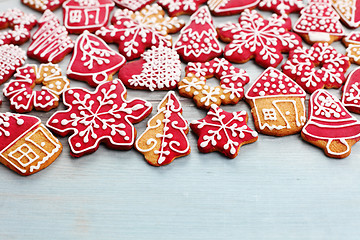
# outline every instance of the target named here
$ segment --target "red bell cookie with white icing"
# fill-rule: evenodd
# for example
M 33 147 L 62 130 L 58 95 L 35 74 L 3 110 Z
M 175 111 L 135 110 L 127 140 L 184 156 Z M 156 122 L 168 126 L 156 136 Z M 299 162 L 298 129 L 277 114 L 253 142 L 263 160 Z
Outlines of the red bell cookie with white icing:
M 187 62 L 206 62 L 216 57 L 221 56 L 223 51 L 218 40 L 218 35 L 214 26 L 212 18 L 210 13 L 208 7 L 204 6 L 195 12 L 190 18 L 190 22 L 181 30 L 180 35 L 178 39 L 173 48 L 177 51 L 183 60 Z
M 31 58 L 33 58 L 41 62 L 46 62 L 57 63 L 61 61 L 68 54 L 72 51 L 74 47 L 74 43 L 68 35 L 66 28 L 60 24 L 59 20 L 54 13 L 53 14 L 50 10 L 46 10 L 39 21 L 39 27 L 32 37 L 32 41 L 27 51 L 27 55 Z
M 270 67 L 264 71 L 252 85 L 245 95 L 247 101 L 250 105 L 255 124 L 256 130 L 264 134 L 278 136 L 285 136 L 300 132 L 306 121 L 305 99 L 306 95 L 305 91 L 291 79 L 277 69 Z
M 181 76 L 181 63 L 180 58 L 176 51 L 171 48 L 161 45 L 157 47 L 154 46 L 141 55 L 141 59 L 128 63 L 123 67 L 120 70 L 118 75 L 120 80 L 124 83 L 126 87 L 136 89 L 141 89 L 153 91 L 156 90 L 168 90 L 176 88 Z
M 311 93 L 318 89 L 327 88 L 340 88 L 345 81 L 345 73 L 350 66 L 349 57 L 337 52 L 335 48 L 326 43 L 316 43 L 309 49 L 300 47 L 289 53 L 289 58 L 282 67 L 284 73 L 297 82 L 303 89 L 309 93 Z M 318 70 L 317 67 L 321 67 Z
M 341 101 L 342 103 L 349 111 L 360 114 L 360 67 L 359 67 L 354 70 L 348 75 L 347 80 L 343 88 L 343 92 Z
M 148 163 L 154 166 L 161 166 L 169 164 L 176 158 L 183 156 L 189 155 L 191 150 L 187 136 L 189 129 L 187 121 L 183 117 L 181 104 L 173 91 L 169 91 L 159 104 L 157 110 L 157 114 L 148 121 L 146 131 L 136 140 L 135 147 L 139 152 L 143 154 Z
M 126 100 L 126 89 L 119 79 L 104 83 L 98 86 L 93 93 L 83 88 L 72 88 L 64 92 L 63 97 L 63 101 L 68 109 L 64 111 L 59 111 L 50 117 L 46 125 L 56 133 L 62 136 L 71 135 L 68 140 L 70 147 L 72 156 L 77 157 L 94 152 L 98 149 L 100 143 L 104 143 L 107 147 L 120 150 L 128 150 L 132 148 L 136 137 L 136 130 L 133 124 L 141 121 L 151 113 L 152 107 L 150 103 L 141 99 Z
M 42 64 L 38 67 L 37 65 L 29 64 L 18 69 L 15 75 L 15 79 L 11 80 L 5 87 L 3 91 L 4 95 L 10 100 L 10 108 L 19 113 L 23 113 L 31 111 L 34 108 L 40 111 L 48 111 L 58 106 L 60 97 L 63 91 L 69 87 L 69 80 L 65 77 L 61 75 L 61 70 L 58 65 L 50 64 Z M 33 89 L 36 84 L 42 84 L 42 87 L 40 91 L 34 91 Z
M 216 105 L 212 105 L 206 117 L 202 119 L 193 121 L 190 125 L 191 129 L 199 136 L 198 143 L 198 150 L 204 153 L 216 151 L 220 152 L 229 158 L 235 158 L 238 154 L 239 150 L 242 145 L 255 142 L 258 138 L 258 134 L 247 126 L 248 115 L 247 115 L 246 111 L 242 111 L 230 113 L 223 110 Z
M 181 15 L 186 14 L 190 15 L 197 11 L 200 5 L 206 2 L 208 0 L 158 0 L 157 3 L 165 9 L 167 10 L 169 17 L 173 17 Z
M 8 80 L 15 72 L 17 68 L 22 66 L 25 62 L 26 57 L 26 53 L 19 47 L 11 44 L 12 45 L 4 45 L 0 46 L 0 84 L 1 84 Z
M 47 10 L 53 11 L 60 7 L 63 3 L 66 0 L 21 0 L 21 2 L 31 8 L 40 12 L 44 12 Z
M 304 140 L 324 150 L 326 155 L 333 158 L 344 158 L 350 155 L 351 151 L 351 146 L 360 140 L 360 122 L 350 114 L 337 98 L 333 96 L 325 90 L 319 89 L 312 94 L 309 103 L 309 119 L 302 131 L 301 135 Z
M 35 15 L 31 14 L 27 14 L 18 9 L 8 9 L 7 11 L 0 14 L 0 29 L 9 28 L 13 28 L 8 31 L 4 31 L 0 32 L 0 45 L 7 44 L 15 44 L 19 45 L 24 43 L 30 39 L 30 30 L 36 25 L 37 21 Z
M 78 37 L 75 43 L 74 52 L 71 59 L 67 69 L 67 76 L 74 79 L 87 82 L 91 86 L 95 87 L 100 84 L 106 81 L 112 80 L 112 76 L 125 64 L 125 58 L 120 54 L 116 52 L 112 49 L 100 38 L 95 35 L 86 31 Z
M 126 9 L 121 9 L 116 11 L 111 21 L 112 25 L 102 28 L 95 33 L 97 35 L 109 43 L 115 43 L 119 44 L 119 52 L 129 60 L 135 59 L 141 56 L 141 54 L 145 52 L 146 48 L 153 46 L 157 46 L 161 44 L 165 46 L 171 47 L 172 43 L 172 40 L 168 33 L 174 33 L 178 31 L 183 27 L 184 23 L 181 19 L 165 17 L 165 13 L 159 5 L 154 4 L 152 5 L 148 5 L 143 9 L 141 11 L 133 12 Z
M 336 12 L 333 9 L 330 2 L 332 0 L 311 0 L 308 6 L 301 11 L 301 15 L 295 24 L 293 30 L 301 36 L 307 43 L 312 44 L 320 42 L 325 43 L 325 42 L 330 44 L 335 41 L 340 40 L 345 34 L 344 30 L 339 20 L 340 18 Z
M 112 0 L 67 0 L 63 5 L 63 9 L 64 25 L 69 32 L 79 34 L 86 30 L 94 32 L 107 24 L 110 16 L 110 14 L 113 9 L 115 4 Z
M 62 146 L 58 139 L 56 139 L 48 129 L 42 124 L 40 119 L 34 116 L 9 113 L 0 113 L 0 162 L 12 170 L 21 175 L 27 176 L 35 173 L 47 167 L 58 157 L 62 150 Z
M 285 14 L 289 14 L 293 12 L 298 12 L 302 10 L 304 6 L 304 4 L 302 0 L 261 0 L 258 6 L 260 10 L 268 11 L 272 11 L 280 15 Z
M 359 65 L 360 65 L 360 32 L 352 32 L 344 38 L 343 37 L 343 41 L 347 48 L 346 51 L 346 55 L 349 57 L 350 61 Z
M 347 26 L 351 28 L 355 28 L 360 27 L 360 0 L 332 0 L 332 5 L 339 15 L 341 19 Z
M 232 15 L 238 14 L 245 10 L 246 9 L 255 9 L 258 4 L 260 0 L 212 0 L 208 0 L 207 3 L 209 7 L 212 14 L 217 16 Z
M 244 86 L 248 83 L 250 79 L 246 71 L 235 67 L 225 59 L 219 59 L 217 58 L 209 62 L 203 63 L 197 62 L 189 63 L 186 69 L 186 76 L 183 80 L 179 82 L 178 87 L 180 95 L 193 99 L 196 104 L 199 108 L 209 109 L 213 104 L 217 105 L 226 104 L 236 104 L 244 97 Z M 214 76 L 220 80 L 220 85 L 215 87 L 206 84 L 206 79 Z
M 137 11 L 154 2 L 156 0 L 113 0 L 116 5 L 121 8 L 125 8 L 130 10 L 133 11 Z
M 275 67 L 279 65 L 283 59 L 282 52 L 287 52 L 300 46 L 302 46 L 301 38 L 296 34 L 288 31 L 291 29 L 291 19 L 285 16 L 277 16 L 275 15 L 268 19 L 265 19 L 254 10 L 245 10 L 241 15 L 239 19 L 239 23 L 228 23 L 223 25 L 218 28 L 221 41 L 229 42 L 231 43 L 226 46 L 224 55 L 227 60 L 238 63 L 245 63 L 254 57 L 257 64 L 263 67 Z

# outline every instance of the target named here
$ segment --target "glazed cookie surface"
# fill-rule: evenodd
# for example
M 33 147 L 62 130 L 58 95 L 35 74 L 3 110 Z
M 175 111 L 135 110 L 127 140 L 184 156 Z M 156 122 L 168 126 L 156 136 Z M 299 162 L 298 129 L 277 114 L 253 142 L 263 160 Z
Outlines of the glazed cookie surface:
M 154 2 L 156 0 L 113 0 L 116 5 L 121 8 L 125 8 L 130 10 L 133 11 L 137 11 Z
M 11 44 L 9 45 L 5 44 L 7 45 L 4 45 L 0 46 L 0 84 L 4 83 L 6 81 L 15 73 L 16 69 L 20 67 L 25 63 L 26 57 L 26 53 L 19 47 Z
M 47 10 L 51 10 L 52 11 L 58 8 L 62 5 L 65 0 L 21 0 L 21 2 L 31 8 L 40 12 L 43 12 Z
M 352 32 L 344 38 L 343 37 L 343 41 L 347 48 L 346 51 L 346 55 L 349 57 L 350 61 L 359 65 L 360 65 L 360 32 Z
M 297 12 L 301 11 L 304 7 L 304 4 L 302 0 L 261 0 L 258 6 L 259 9 L 262 10 L 268 11 L 272 11 L 279 15 L 292 13 L 293 12 Z
M 206 2 L 208 0 L 158 0 L 158 2 L 157 3 L 165 9 L 166 9 L 170 17 L 173 17 L 185 14 L 190 15 L 194 13 L 198 9 L 200 5 Z
M 341 100 L 342 103 L 349 111 L 360 114 L 360 67 L 358 67 L 350 73 L 347 77 L 346 83 L 342 89 L 343 92 Z
M 355 28 L 360 27 L 360 1 L 358 0 L 332 0 L 332 5 L 339 15 L 341 19 L 347 26 L 351 28 Z
M 208 0 L 207 3 L 209 6 L 211 13 L 216 16 L 234 15 L 240 13 L 246 9 L 251 9 L 255 8 L 258 4 L 260 0 L 240 0 L 242 1 L 236 0 Z

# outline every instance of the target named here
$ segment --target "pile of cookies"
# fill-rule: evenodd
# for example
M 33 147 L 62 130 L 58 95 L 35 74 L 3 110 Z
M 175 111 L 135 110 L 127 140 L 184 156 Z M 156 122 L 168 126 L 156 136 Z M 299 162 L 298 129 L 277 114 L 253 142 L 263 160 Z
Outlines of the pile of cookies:
M 16 9 L 10 9 L 0 14 L 0 29 L 11 28 L 0 33 L 0 84 L 4 84 L 3 94 L 8 99 L 12 112 L 0 113 L 0 162 L 21 175 L 30 175 L 50 165 L 61 154 L 62 146 L 56 136 L 67 136 L 72 156 L 78 157 L 95 152 L 101 143 L 112 149 L 127 150 L 134 148 L 142 154 L 148 163 L 154 166 L 168 165 L 176 158 L 190 154 L 190 145 L 187 135 L 190 129 L 198 136 L 198 150 L 204 153 L 218 151 L 230 158 L 236 158 L 241 146 L 258 140 L 258 133 L 280 137 L 300 133 L 304 140 L 323 149 L 327 157 L 344 158 L 350 154 L 352 145 L 360 140 L 360 122 L 349 112 L 360 113 L 360 67 L 347 74 L 351 63 L 360 64 L 360 32 L 353 31 L 346 35 L 343 25 L 353 29 L 360 27 L 360 0 L 310 0 L 307 5 L 301 0 L 170 0 L 112 0 L 22 0 L 23 4 L 43 13 L 40 19 Z M 161 90 L 167 93 L 157 107 L 157 111 L 148 121 L 144 132 L 137 134 L 134 124 L 146 119 L 151 113 L 153 106 L 149 101 L 138 98 L 127 100 L 127 88 L 154 91 Z M 182 115 L 183 109 L 175 91 L 184 97 L 193 98 L 194 106 L 208 111 L 205 118 L 188 123 Z M 236 104 L 243 99 L 250 105 L 256 131 L 247 126 L 248 116 L 247 111 L 225 112 L 220 105 Z M 251 80 L 246 71 L 233 65 L 251 61 L 265 69 L 257 79 Z M 49 111 L 57 107 L 62 102 L 67 109 L 56 111 L 43 126 L 39 118 L 26 114 L 31 111 Z M 212 16 L 237 15 L 240 20 L 215 26 Z M 57 64 L 68 54 L 72 54 L 65 76 Z M 341 39 L 346 47 L 346 53 L 340 53 L 329 44 Z M 96 90 L 80 87 L 70 87 L 72 80 L 84 81 Z M 324 88 L 342 88 L 342 99 L 337 99 Z M 255 8 L 276 13 L 265 19 Z M 293 26 L 288 14 L 298 11 L 299 17 Z M 207 85 L 207 79 L 214 77 L 220 81 L 218 86 Z M 63 20 L 59 19 L 52 11 L 63 7 Z M 191 15 L 187 24 L 177 16 L 184 14 Z M 27 57 L 37 60 L 40 64 L 26 64 Z M 20 46 L 27 41 L 31 41 L 26 53 Z M 118 44 L 118 52 L 108 46 L 112 43 Z M 182 78 L 182 62 L 188 65 Z M 310 97 L 307 115 L 306 102 L 307 93 Z M 179 36 L 175 41 L 171 35 L 178 32 Z M 43 85 L 37 92 L 34 85 Z M 303 41 L 309 44 L 309 48 L 303 46 Z M 219 41 L 227 44 L 224 49 Z M 32 28 L 36 29 L 31 37 Z M 251 86 L 244 88 L 251 81 Z

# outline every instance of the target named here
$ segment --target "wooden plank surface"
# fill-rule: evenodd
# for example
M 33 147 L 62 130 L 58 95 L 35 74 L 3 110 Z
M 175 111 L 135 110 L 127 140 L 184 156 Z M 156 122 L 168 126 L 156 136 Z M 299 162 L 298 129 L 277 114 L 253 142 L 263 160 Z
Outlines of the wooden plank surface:
M 191 144 L 192 152 L 189 156 L 175 160 L 171 165 L 159 168 L 150 166 L 144 161 L 143 156 L 134 150 L 126 151 L 114 151 L 101 146 L 96 153 L 76 159 L 70 156 L 67 138 L 59 138 L 65 147 L 62 154 L 50 167 L 32 176 L 22 177 L 0 165 L 1 192 L 0 197 L 0 239 L 114 239 L 118 240 L 143 239 L 289 239 L 359 239 L 360 209 L 360 144 L 354 145 L 352 154 L 347 159 L 337 160 L 327 158 L 321 150 L 303 141 L 299 135 L 279 138 L 261 135 L 256 143 L 243 146 L 237 158 L 230 160 L 218 153 L 202 154 L 196 148 L 197 138 L 191 131 L 188 136 Z M 152 92 L 128 90 L 128 99 L 142 97 L 148 100 L 155 106 L 151 116 L 155 115 L 157 105 L 166 92 Z M 207 112 L 195 108 L 191 99 L 181 98 L 184 110 L 184 116 L 188 121 L 203 118 Z M 251 61 L 237 66 L 247 70 L 253 82 L 262 70 Z M 24 6 L 20 5 L 19 1 L 3 0 L 0 4 L 2 10 L 13 7 L 17 7 L 25 11 L 40 14 Z M 223 107 L 228 111 L 246 110 L 250 114 L 249 106 L 243 101 L 236 105 Z M 41 117 L 43 124 L 55 110 L 46 113 L 34 112 L 29 113 Z M 215 18 L 216 25 L 225 21 L 236 21 L 238 16 L 222 18 Z M 8 101 L 2 96 L 3 103 L 0 107 L 1 112 L 9 111 Z M 136 125 L 139 134 L 143 132 L 148 119 Z M 64 73 L 71 56 L 67 56 L 60 65 Z M 345 48 L 338 42 L 332 45 L 344 54 Z M 84 83 L 72 81 L 71 86 L 89 87 Z M 330 91 L 340 97 L 340 90 Z M 248 124 L 254 128 L 251 116 Z M 56 15 L 62 16 L 61 10 L 57 10 Z M 299 15 L 292 14 L 293 21 Z M 29 58 L 28 63 L 37 63 Z M 22 46 L 25 50 L 29 43 Z M 64 109 L 63 104 L 57 109 Z M 188 20 L 186 16 L 181 18 Z

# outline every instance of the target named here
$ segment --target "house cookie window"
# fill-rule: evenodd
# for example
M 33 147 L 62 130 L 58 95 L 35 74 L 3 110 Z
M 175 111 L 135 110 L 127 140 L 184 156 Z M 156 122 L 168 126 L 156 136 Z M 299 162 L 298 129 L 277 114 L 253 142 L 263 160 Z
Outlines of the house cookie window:
M 82 14 L 81 10 L 72 10 L 74 11 L 70 11 L 69 16 L 69 21 L 72 23 L 80 23 L 81 19 L 81 12 Z
M 277 120 L 276 113 L 275 109 L 271 108 L 272 109 L 263 109 L 264 120 Z
M 31 164 L 39 158 L 39 156 L 25 143 L 13 151 L 9 153 L 9 155 L 8 156 L 16 160 L 21 166 L 26 167 Z

